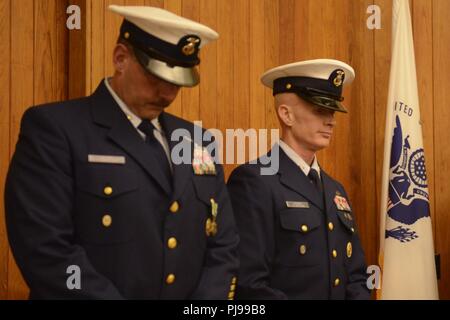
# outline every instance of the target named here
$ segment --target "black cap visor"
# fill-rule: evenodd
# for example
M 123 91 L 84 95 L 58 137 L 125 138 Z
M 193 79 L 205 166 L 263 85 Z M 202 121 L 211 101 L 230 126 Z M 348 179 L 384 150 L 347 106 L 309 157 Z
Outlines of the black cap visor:
M 341 102 L 343 101 L 343 97 L 339 97 L 330 95 L 320 90 L 308 88 L 296 88 L 294 91 L 298 96 L 307 101 L 311 103 L 320 107 L 328 109 L 337 112 L 348 113 L 348 112 Z

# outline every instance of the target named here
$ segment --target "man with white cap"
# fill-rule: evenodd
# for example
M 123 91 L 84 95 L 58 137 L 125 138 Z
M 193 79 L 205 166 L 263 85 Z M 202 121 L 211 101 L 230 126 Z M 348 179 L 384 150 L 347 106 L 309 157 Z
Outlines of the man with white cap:
M 366 270 L 363 251 L 360 244 L 353 213 L 343 186 L 325 173 L 318 164 L 316 153 L 329 145 L 335 123 L 334 112 L 347 112 L 342 103 L 342 87 L 354 79 L 354 70 L 348 65 L 337 60 L 319 59 L 288 64 L 267 71 L 262 77 L 263 84 L 274 91 L 276 110 L 282 130 L 281 139 L 271 151 L 270 158 L 279 157 L 279 170 L 271 175 L 261 175 L 262 161 L 257 164 L 245 164 L 234 170 L 228 182 L 228 187 L 240 236 L 239 254 L 240 260 L 239 280 L 236 294 L 238 299 L 369 299 L 370 293 L 366 286 Z
M 236 255 L 238 239 L 221 166 L 214 163 L 206 150 L 185 136 L 194 164 L 174 162 L 172 155 L 176 141 L 171 140 L 172 135 L 178 128 L 193 135 L 195 125 L 163 111 L 176 97 L 181 86 L 191 87 L 200 83 L 196 67 L 200 63 L 198 55 L 201 46 L 218 38 L 218 34 L 208 27 L 161 9 L 149 7 L 109 6 L 112 11 L 124 17 L 118 42 L 113 52 L 114 76 L 102 81 L 93 95 L 82 99 L 29 108 L 23 117 L 20 136 L 7 179 L 5 198 L 8 234 L 13 254 L 31 291 L 30 298 L 135 299 L 233 299 L 238 261 Z

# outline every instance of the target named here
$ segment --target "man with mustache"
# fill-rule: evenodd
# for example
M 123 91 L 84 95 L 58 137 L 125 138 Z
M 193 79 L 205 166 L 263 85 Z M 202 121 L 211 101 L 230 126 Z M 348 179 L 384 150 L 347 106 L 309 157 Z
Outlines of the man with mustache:
M 366 284 L 367 277 L 363 251 L 361 247 L 353 213 L 343 186 L 326 174 L 318 164 L 316 153 L 329 145 L 335 123 L 334 112 L 347 112 L 341 103 L 343 85 L 351 82 L 354 78 L 354 70 L 348 65 L 337 60 L 321 59 L 288 64 L 270 70 L 262 76 L 262 83 L 274 91 L 276 111 L 282 131 L 280 140 L 271 151 L 271 161 L 278 155 L 280 169 L 270 175 L 261 175 L 264 161 L 253 164 L 246 164 L 235 169 L 227 183 L 240 235 L 239 255 L 240 263 L 239 280 L 236 294 L 238 299 L 367 299 L 371 296 Z
M 30 108 L 23 116 L 20 135 L 7 180 L 5 196 L 6 215 L 9 240 L 16 261 L 31 291 L 30 299 L 233 299 L 238 261 L 236 253 L 238 239 L 221 166 L 214 163 L 207 150 L 191 141 L 195 125 L 163 111 L 174 101 L 181 87 L 194 87 L 200 82 L 196 67 L 200 62 L 198 56 L 201 46 L 218 38 L 218 34 L 206 26 L 158 8 L 110 6 L 110 10 L 124 17 L 118 41 L 113 53 L 114 76 L 103 80 L 94 93 L 86 98 Z M 192 163 L 180 163 L 171 152 L 178 141 L 171 141 L 172 134 L 178 129 L 189 134 L 180 139 L 191 153 Z

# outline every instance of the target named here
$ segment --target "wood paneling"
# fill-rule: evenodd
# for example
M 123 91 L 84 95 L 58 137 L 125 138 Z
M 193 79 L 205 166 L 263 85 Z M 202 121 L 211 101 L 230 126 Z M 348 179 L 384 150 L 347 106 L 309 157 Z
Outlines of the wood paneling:
M 411 8 L 413 21 L 415 22 L 413 26 L 413 31 L 415 50 L 416 66 L 418 77 L 418 86 L 420 101 L 421 120 L 424 139 L 424 149 L 426 157 L 426 167 L 430 197 L 430 208 L 433 225 L 434 237 L 436 240 L 435 197 L 435 182 L 434 149 L 434 117 L 433 94 L 433 38 L 432 1 L 426 0 L 413 0 Z
M 356 75 L 354 83 L 350 85 L 348 98 L 349 114 L 341 116 L 338 121 L 344 117 L 343 124 L 347 129 L 341 133 L 337 132 L 335 141 L 337 149 L 335 169 L 340 180 L 348 190 L 350 198 L 355 208 L 360 237 L 365 251 L 368 264 L 377 264 L 378 230 L 376 224 L 378 213 L 376 209 L 376 182 L 374 157 L 375 149 L 375 131 L 374 78 L 373 74 L 374 56 L 374 33 L 366 28 L 366 8 L 373 2 L 364 0 L 352 1 L 344 20 L 351 22 L 347 30 L 350 35 L 347 46 L 340 53 L 344 58 L 348 55 L 348 60 L 355 69 Z M 339 149 L 344 145 L 344 153 Z M 348 162 L 347 166 L 343 165 Z
M 216 122 L 217 128 L 223 132 L 233 121 L 233 112 L 234 104 L 232 83 L 234 78 L 234 67 L 230 67 L 234 65 L 234 57 L 233 53 L 234 45 L 233 26 L 230 22 L 231 17 L 233 16 L 234 10 L 232 1 L 225 1 L 217 0 L 217 27 L 216 31 L 220 34 L 220 39 L 217 43 L 217 74 L 216 78 L 218 90 L 217 95 L 217 99 L 212 103 L 217 105 L 217 117 Z M 225 173 L 228 174 L 231 172 L 231 167 L 227 164 L 225 167 Z M 225 154 L 221 154 L 221 155 L 225 162 Z
M 10 156 L 14 151 L 20 126 L 20 120 L 24 111 L 30 106 L 34 104 L 34 76 L 35 72 L 34 55 L 34 34 L 35 30 L 34 19 L 34 1 L 30 0 L 19 2 L 11 1 L 11 52 L 14 52 L 11 57 L 11 86 L 10 91 L 11 101 L 10 108 L 11 112 L 10 133 Z M 21 277 L 10 251 L 9 250 L 8 272 L 7 276 L 8 286 L 8 299 L 25 298 L 27 289 Z
M 448 21 L 448 17 L 450 12 L 450 1 L 434 0 L 432 9 L 433 17 L 433 64 L 429 66 L 433 71 L 434 116 L 434 159 L 436 175 L 434 192 L 435 204 L 436 242 L 437 251 L 441 256 L 441 278 L 439 286 L 441 298 L 450 299 L 450 234 L 449 230 L 450 224 L 450 216 L 449 212 L 450 202 L 450 148 L 449 139 L 450 117 L 450 109 L 447 101 L 450 81 L 450 66 L 449 62 L 450 44 L 450 29 Z
M 3 63 L 0 66 L 0 196 L 1 194 L 0 203 L 0 299 L 7 299 L 7 290 L 8 286 L 7 282 L 8 266 L 8 245 L 4 220 L 4 208 L 3 203 L 4 185 L 3 181 L 8 169 L 10 140 L 9 142 L 10 132 L 10 104 L 11 48 L 11 42 L 4 41 L 2 50 L 0 52 L 0 59 Z M 11 30 L 11 22 L 10 18 L 11 12 L 11 6 L 9 2 L 0 2 L 0 35 L 1 39 L 9 39 Z
M 200 88 L 199 93 L 199 105 L 202 106 L 199 110 L 199 119 L 201 119 L 204 127 L 211 128 L 216 128 L 217 112 L 217 103 L 209 103 L 216 100 L 218 91 L 217 78 L 217 42 L 212 45 L 205 46 L 201 54 L 201 63 L 200 70 L 201 80 L 203 84 Z M 217 29 L 217 2 L 222 0 L 200 0 L 199 22 L 207 25 L 215 30 Z M 181 108 L 181 104 L 177 107 Z
M 264 31 L 265 9 L 264 4 L 264 0 L 250 0 L 249 3 L 249 50 L 249 65 L 248 69 L 249 75 L 249 87 L 247 92 L 248 96 L 249 124 L 253 128 L 258 129 L 262 129 L 266 128 L 266 113 L 264 108 L 265 100 L 265 90 L 260 81 L 260 76 L 265 72 L 265 58 L 263 53 L 265 49 L 266 41 Z M 244 104 L 241 108 L 246 108 Z
M 279 40 L 280 33 L 285 31 L 280 28 L 280 24 L 283 19 L 280 15 L 280 9 L 285 4 L 280 1 L 264 0 L 264 8 L 265 12 L 264 23 L 265 45 L 264 52 L 264 58 L 265 70 L 268 70 L 277 66 L 280 64 L 280 48 L 282 45 Z M 264 88 L 265 94 L 264 98 L 266 115 L 266 128 L 269 129 L 279 129 L 278 119 L 275 111 L 272 92 L 266 88 Z M 259 78 L 261 75 L 257 75 Z M 268 141 L 269 145 L 270 141 Z
M 4 227 L 4 214 L 3 191 L 9 159 L 14 151 L 20 127 L 20 121 L 24 111 L 30 106 L 67 98 L 68 68 L 68 33 L 66 27 L 66 9 L 68 5 L 66 0 L 24 0 L 18 1 L 0 0 L 0 27 L 2 39 L 8 39 L 3 42 L 3 49 L 0 54 L 2 62 L 0 73 L 1 94 L 0 111 L 0 142 L 1 146 L 0 163 L 0 298 L 17 299 L 27 298 L 28 290 L 15 263 L 7 243 Z
M 338 115 L 336 133 L 331 146 L 319 154 L 321 165 L 332 175 L 344 184 L 354 207 L 362 241 L 369 264 L 376 264 L 379 238 L 379 208 L 385 120 L 391 49 L 391 0 L 75 0 L 69 3 L 82 7 L 82 30 L 69 32 L 65 27 L 67 0 L 0 0 L 0 32 L 3 40 L 7 38 L 0 56 L 5 63 L 0 66 L 0 142 L 2 146 L 0 157 L 0 193 L 2 194 L 8 159 L 13 152 L 23 111 L 30 105 L 89 94 L 95 89 L 102 78 L 113 75 L 112 55 L 122 18 L 108 11 L 109 4 L 158 6 L 203 23 L 218 31 L 220 39 L 202 49 L 200 71 L 202 83 L 194 89 L 184 88 L 168 111 L 192 121 L 201 120 L 206 128 L 217 128 L 225 134 L 225 129 L 274 129 L 278 127 L 271 91 L 261 85 L 260 76 L 266 70 L 280 64 L 315 58 L 334 58 L 349 62 L 357 73 L 353 84 L 345 90 L 345 104 L 349 111 L 348 115 Z M 411 4 L 421 109 L 432 215 L 436 242 L 436 252 L 440 253 L 442 264 L 440 286 L 441 298 L 450 298 L 450 238 L 448 230 L 450 219 L 447 208 L 450 204 L 450 184 L 445 177 L 450 176 L 450 148 L 447 143 L 450 112 L 446 104 L 446 94 L 449 90 L 450 76 L 450 25 L 445 21 L 450 12 L 450 3 L 446 0 L 411 0 Z M 0 298 L 25 298 L 27 290 L 9 252 L 3 222 L 0 218 Z M 381 7 L 382 27 L 379 31 L 366 28 L 367 7 L 374 3 Z M 236 165 L 227 163 L 225 171 L 227 177 Z M 3 198 L 0 198 L 0 213 L 3 217 Z

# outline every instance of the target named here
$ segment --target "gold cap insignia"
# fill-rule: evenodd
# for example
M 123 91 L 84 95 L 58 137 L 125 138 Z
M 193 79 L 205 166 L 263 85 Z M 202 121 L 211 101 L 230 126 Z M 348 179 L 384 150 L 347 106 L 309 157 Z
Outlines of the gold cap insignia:
M 195 37 L 190 37 L 185 40 L 189 43 L 185 44 L 182 49 L 182 53 L 187 56 L 189 56 L 195 53 L 196 49 L 196 48 L 200 42 L 200 39 Z
M 345 72 L 341 70 L 339 70 L 337 71 L 337 75 L 334 79 L 333 82 L 336 87 L 338 87 L 342 85 L 343 83 L 344 78 L 345 74 Z

